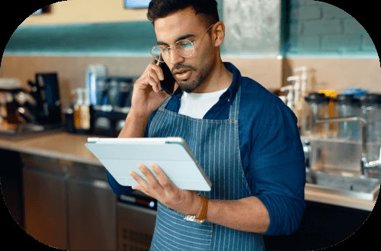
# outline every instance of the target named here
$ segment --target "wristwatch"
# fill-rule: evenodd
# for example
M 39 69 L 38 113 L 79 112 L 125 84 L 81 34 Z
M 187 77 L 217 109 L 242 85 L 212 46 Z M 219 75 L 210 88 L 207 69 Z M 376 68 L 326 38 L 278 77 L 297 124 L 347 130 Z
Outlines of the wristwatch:
M 205 196 L 201 195 L 199 195 L 202 200 L 202 203 L 200 208 L 196 215 L 186 215 L 184 218 L 184 220 L 194 222 L 201 224 L 201 223 L 205 222 L 207 214 L 208 208 L 208 200 Z

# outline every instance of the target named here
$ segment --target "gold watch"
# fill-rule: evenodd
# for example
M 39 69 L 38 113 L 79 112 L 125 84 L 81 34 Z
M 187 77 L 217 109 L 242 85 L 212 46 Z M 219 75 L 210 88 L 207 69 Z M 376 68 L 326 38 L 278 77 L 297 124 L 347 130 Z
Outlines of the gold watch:
M 205 196 L 201 195 L 199 195 L 202 200 L 202 203 L 200 208 L 196 215 L 186 215 L 183 220 L 195 222 L 200 224 L 204 222 L 205 222 L 207 214 L 208 208 L 208 200 Z

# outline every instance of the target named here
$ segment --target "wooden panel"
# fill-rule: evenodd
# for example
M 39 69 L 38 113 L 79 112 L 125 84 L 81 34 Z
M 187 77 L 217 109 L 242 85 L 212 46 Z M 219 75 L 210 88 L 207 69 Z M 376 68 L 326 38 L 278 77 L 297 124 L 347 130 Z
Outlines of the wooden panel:
M 52 56 L 4 56 L 0 71 L 0 77 L 11 77 L 19 79 L 22 85 L 26 86 L 28 80 L 34 80 L 34 76 L 36 72 L 58 72 L 60 87 L 60 95 L 62 99 L 62 108 L 68 107 L 71 96 L 71 90 L 78 87 L 86 87 L 85 78 L 85 74 L 88 64 L 104 64 L 107 68 L 109 75 L 118 76 L 139 76 L 151 59 L 150 57 L 106 57 L 74 56 L 70 57 Z
M 142 20 L 146 20 L 146 9 L 133 10 L 124 8 L 123 0 L 112 1 L 98 0 L 77 0 L 73 1 L 62 1 L 49 5 L 49 12 L 45 14 L 31 16 L 24 21 L 23 25 L 59 24 L 67 23 L 111 22 L 132 21 Z
M 309 79 L 312 90 L 327 89 L 334 89 L 340 92 L 346 88 L 355 87 L 366 89 L 371 92 L 381 92 L 381 71 L 379 59 L 367 58 L 327 58 L 305 57 L 296 57 L 294 58 L 288 58 L 284 63 L 283 70 L 284 68 L 284 84 L 287 77 L 292 74 L 292 69 L 301 66 L 307 66 L 310 71 Z

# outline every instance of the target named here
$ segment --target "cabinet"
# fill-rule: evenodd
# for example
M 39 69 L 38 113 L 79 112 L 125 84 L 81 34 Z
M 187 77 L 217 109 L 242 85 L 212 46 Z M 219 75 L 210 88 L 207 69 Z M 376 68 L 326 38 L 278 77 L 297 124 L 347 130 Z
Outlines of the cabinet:
M 5 204 L 9 211 L 14 221 L 21 226 L 25 225 L 24 224 L 23 213 L 22 209 L 23 205 L 23 196 L 22 173 L 22 164 L 20 160 L 19 153 L 17 152 L 0 149 L 0 158 L 1 162 L 0 167 L 0 194 L 2 194 Z
M 60 172 L 56 165 L 51 167 L 48 172 L 45 165 L 54 164 L 49 161 L 42 161 L 37 167 L 35 164 L 35 159 L 27 158 L 25 164 L 23 171 L 24 195 L 24 210 L 25 228 L 26 232 L 37 240 L 42 242 L 47 245 L 62 249 L 67 249 L 67 217 L 66 206 L 67 202 L 66 193 L 66 178 L 64 172 Z
M 96 250 L 109 251 L 116 250 L 116 197 L 109 187 L 101 167 L 34 155 L 23 154 L 24 203 L 25 229 L 28 234 L 47 245 L 62 249 L 68 249 L 74 251 L 92 251 Z
M 116 250 L 116 240 L 117 236 L 116 229 L 116 199 L 108 185 L 108 183 L 102 179 L 89 176 L 70 176 L 67 182 L 68 214 L 69 246 L 70 250 L 89 250 L 87 251 L 98 250 L 107 251 Z M 97 167 L 98 170 L 93 170 L 92 174 L 98 171 L 102 168 Z
M 117 204 L 118 240 L 118 251 L 148 251 L 150 247 L 154 230 L 156 218 L 156 209 L 140 206 L 138 204 L 132 196 L 126 196 L 131 203 L 127 203 L 121 199 Z
M 307 201 L 304 216 L 298 230 L 290 236 L 265 236 L 265 241 L 267 250 L 307 250 L 324 249 L 334 245 L 348 238 L 359 230 L 368 217 L 370 212 L 362 210 L 331 205 Z M 361 244 L 368 246 L 369 242 Z

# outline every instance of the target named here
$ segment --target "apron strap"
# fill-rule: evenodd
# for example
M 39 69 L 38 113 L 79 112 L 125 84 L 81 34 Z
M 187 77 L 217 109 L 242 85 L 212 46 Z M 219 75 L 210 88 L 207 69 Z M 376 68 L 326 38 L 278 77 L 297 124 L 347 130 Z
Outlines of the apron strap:
M 166 106 L 170 100 L 172 96 L 170 96 L 166 98 L 159 107 L 159 110 L 164 111 Z
M 238 86 L 238 88 L 234 98 L 233 102 L 230 107 L 229 112 L 229 119 L 236 120 L 238 121 L 239 115 L 239 109 L 241 94 L 241 86 Z

